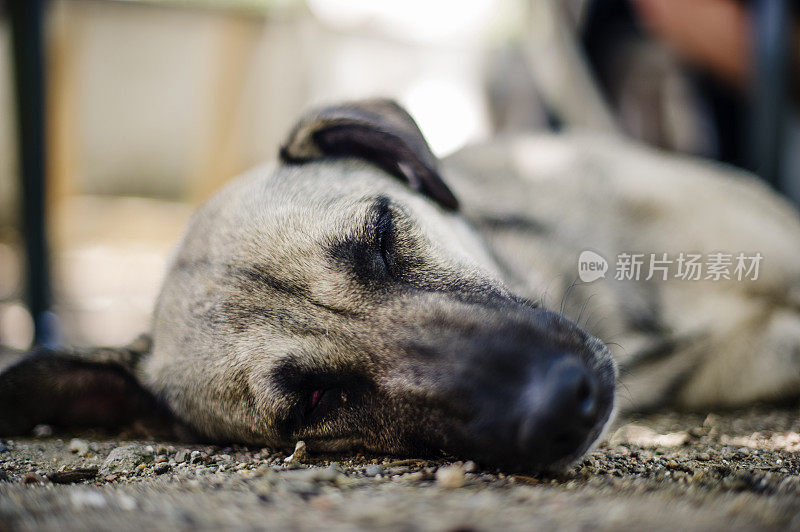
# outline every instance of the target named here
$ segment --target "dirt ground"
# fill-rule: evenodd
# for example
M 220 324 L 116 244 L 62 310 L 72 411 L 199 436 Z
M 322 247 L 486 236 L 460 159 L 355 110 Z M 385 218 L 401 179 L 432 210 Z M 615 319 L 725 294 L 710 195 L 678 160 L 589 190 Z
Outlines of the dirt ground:
M 132 432 L 111 435 L 98 433 L 52 434 L 50 427 L 38 427 L 32 436 L 0 442 L 0 530 L 53 529 L 133 529 L 262 528 L 308 530 L 314 529 L 469 530 L 524 529 L 550 530 L 661 529 L 800 529 L 800 407 L 760 408 L 707 415 L 658 414 L 617 421 L 604 442 L 584 460 L 562 474 L 533 476 L 508 474 L 469 462 L 377 456 L 310 456 L 286 463 L 290 450 L 214 446 L 132 438 Z

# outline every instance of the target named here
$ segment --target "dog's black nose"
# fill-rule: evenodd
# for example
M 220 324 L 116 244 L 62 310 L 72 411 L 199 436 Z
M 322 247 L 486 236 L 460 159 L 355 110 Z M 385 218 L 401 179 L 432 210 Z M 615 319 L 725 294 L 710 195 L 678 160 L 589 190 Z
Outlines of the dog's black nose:
M 596 378 L 589 369 L 578 360 L 567 358 L 554 363 L 545 374 L 531 380 L 522 400 L 522 413 L 518 436 L 518 445 L 522 451 L 540 453 L 556 461 L 560 457 L 570 455 L 584 445 L 598 421 L 598 386 Z
M 547 375 L 554 380 L 551 392 L 554 406 L 560 417 L 575 418 L 577 422 L 586 421 L 593 421 L 597 408 L 596 385 L 592 376 L 587 369 L 576 363 L 570 363 L 554 369 L 552 376 Z

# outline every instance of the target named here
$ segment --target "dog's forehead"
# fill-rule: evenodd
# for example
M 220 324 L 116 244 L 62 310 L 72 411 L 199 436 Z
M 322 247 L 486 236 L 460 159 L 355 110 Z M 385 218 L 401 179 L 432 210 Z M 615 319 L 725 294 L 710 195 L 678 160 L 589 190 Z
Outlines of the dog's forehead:
M 457 262 L 474 265 L 488 271 L 496 271 L 484 245 L 459 214 L 444 210 L 427 198 L 378 168 L 357 160 L 344 159 L 313 162 L 297 165 L 270 165 L 257 168 L 237 179 L 214 198 L 201 210 L 190 232 L 199 235 L 197 245 L 203 252 L 229 256 L 235 246 L 245 255 L 293 253 L 304 250 L 308 253 L 321 255 L 323 251 L 319 244 L 337 235 L 346 234 L 366 225 L 370 213 L 380 198 L 398 206 L 424 235 Z
M 326 228 L 326 222 L 343 222 L 353 219 L 369 210 L 371 200 L 385 196 L 400 202 L 413 200 L 415 193 L 380 170 L 358 161 L 337 160 L 293 165 L 271 165 L 259 167 L 236 179 L 211 200 L 201 211 L 200 218 L 216 218 L 224 222 L 212 228 L 224 232 L 235 227 L 242 230 L 254 231 L 265 230 L 285 234 L 300 230 L 312 231 Z

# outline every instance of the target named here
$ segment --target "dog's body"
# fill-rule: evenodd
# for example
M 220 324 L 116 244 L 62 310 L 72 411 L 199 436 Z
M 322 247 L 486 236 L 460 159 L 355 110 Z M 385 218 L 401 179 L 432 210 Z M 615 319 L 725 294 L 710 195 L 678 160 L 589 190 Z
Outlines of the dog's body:
M 444 450 L 509 466 L 541 468 L 574 460 L 595 441 L 612 414 L 616 367 L 604 342 L 613 342 L 622 373 L 619 405 L 625 409 L 670 405 L 697 408 L 795 396 L 800 392 L 800 225 L 797 213 L 750 178 L 704 164 L 669 158 L 618 140 L 576 134 L 509 139 L 467 149 L 437 163 L 409 116 L 392 102 L 373 101 L 321 110 L 300 122 L 287 140 L 280 165 L 256 169 L 229 185 L 196 214 L 175 257 L 155 312 L 152 349 L 126 351 L 113 365 L 112 384 L 96 376 L 109 353 L 35 355 L 3 373 L 0 396 L 20 406 L 14 414 L 0 415 L 0 433 L 19 430 L 37 421 L 80 418 L 68 407 L 29 409 L 33 391 L 65 389 L 71 398 L 87 387 L 104 392 L 131 384 L 128 374 L 179 419 L 211 438 L 285 446 L 302 437 L 312 449 L 337 450 L 359 447 L 381 452 L 410 453 Z M 592 283 L 576 284 L 579 254 L 592 249 L 613 263 L 620 253 L 760 253 L 763 257 L 757 280 L 614 280 L 613 273 Z M 78 373 L 71 388 L 57 383 L 40 367 L 57 368 L 54 358 Z M 29 387 L 34 380 L 48 379 L 48 386 Z M 560 314 L 584 323 L 587 332 Z
M 582 313 L 587 331 L 612 345 L 621 373 L 619 408 L 638 410 L 659 406 L 705 409 L 783 398 L 800 393 L 800 225 L 797 211 L 747 173 L 687 158 L 673 157 L 618 138 L 584 134 L 563 134 L 510 139 L 464 150 L 446 160 L 447 179 L 462 202 L 464 214 L 508 273 L 503 278 L 520 294 L 545 300 L 545 304 L 575 319 Z M 676 278 L 678 255 L 694 253 L 708 255 L 718 253 L 763 257 L 758 278 L 738 280 L 730 266 L 730 279 L 711 280 L 704 270 L 699 281 Z M 610 262 L 607 278 L 588 283 L 578 282 L 578 257 L 583 250 L 594 250 Z M 623 253 L 644 255 L 640 279 L 615 280 L 615 259 Z M 651 253 L 659 260 L 665 252 L 671 261 L 666 282 L 659 272 L 646 281 Z

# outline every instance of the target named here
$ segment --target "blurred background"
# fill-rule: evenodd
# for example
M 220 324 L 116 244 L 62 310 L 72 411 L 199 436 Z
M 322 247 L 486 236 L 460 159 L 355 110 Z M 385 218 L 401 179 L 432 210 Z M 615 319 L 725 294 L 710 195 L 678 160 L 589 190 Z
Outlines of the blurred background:
M 394 96 L 418 121 L 434 152 L 443 156 L 467 144 L 499 134 L 578 128 L 623 135 L 668 151 L 708 158 L 752 170 L 793 201 L 799 199 L 800 138 L 796 111 L 800 37 L 790 0 L 341 0 L 131 0 L 8 0 L 0 3 L 0 344 L 23 349 L 34 343 L 79 345 L 124 343 L 146 330 L 168 257 L 193 209 L 236 173 L 275 157 L 280 140 L 304 108 L 317 103 L 372 96 Z

